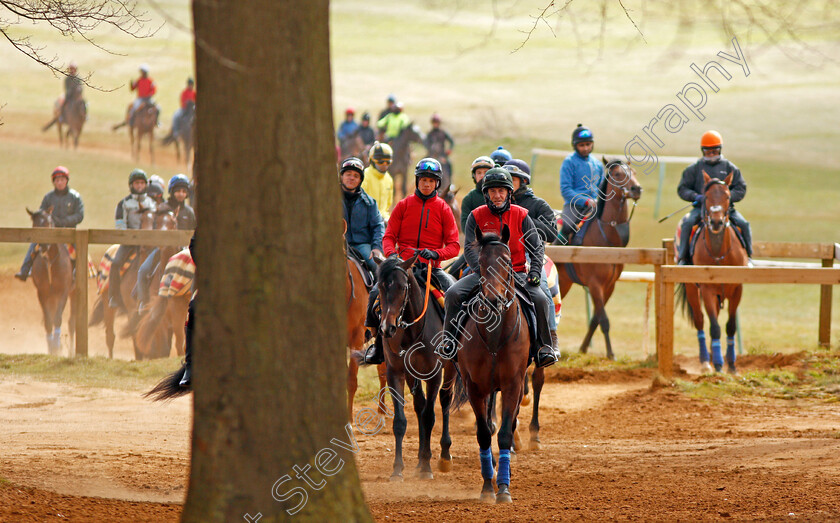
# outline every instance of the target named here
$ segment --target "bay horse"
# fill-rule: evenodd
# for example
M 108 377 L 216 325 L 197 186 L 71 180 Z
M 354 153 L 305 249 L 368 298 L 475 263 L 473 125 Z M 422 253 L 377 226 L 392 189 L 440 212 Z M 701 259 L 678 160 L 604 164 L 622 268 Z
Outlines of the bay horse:
M 32 280 L 35 286 L 42 311 L 49 355 L 59 355 L 61 347 L 61 326 L 64 309 L 69 297 L 70 306 L 69 331 L 72 345 L 75 333 L 74 311 L 75 301 L 73 267 L 66 244 L 38 244 L 36 250 L 31 272 Z M 31 211 L 27 208 L 34 228 L 54 228 L 54 223 L 51 215 L 52 209 Z M 81 275 L 86 275 L 86 261 L 80 261 L 82 269 Z
M 395 439 L 395 457 L 390 481 L 402 481 L 404 465 L 402 452 L 407 423 L 403 408 L 406 381 L 413 396 L 413 406 L 418 419 L 419 444 L 417 472 L 420 479 L 432 479 L 431 460 L 431 435 L 435 422 L 435 400 L 439 392 L 442 417 L 441 453 L 437 468 L 444 473 L 451 470 L 449 415 L 455 370 L 451 360 L 441 360 L 435 353 L 435 341 L 443 327 L 443 317 L 436 307 L 424 302 L 424 288 L 414 276 L 412 268 L 418 257 L 416 253 L 412 258 L 403 261 L 397 255 L 378 262 L 377 281 L 381 311 L 380 335 L 382 339 L 385 357 L 387 381 L 394 406 L 393 431 Z M 422 382 L 426 382 L 426 395 L 423 391 Z M 450 386 L 441 387 L 442 381 Z M 426 280 L 432 276 L 426 272 Z
M 192 151 L 194 144 L 195 120 L 195 102 L 188 100 L 177 123 L 178 128 L 173 130 L 169 135 L 162 140 L 162 145 L 166 146 L 171 143 L 175 143 L 176 161 L 181 162 L 181 148 L 183 148 L 184 154 L 184 163 L 189 166 Z
M 392 162 L 388 171 L 395 180 L 395 189 L 399 194 L 395 195 L 395 201 L 398 201 L 407 195 L 408 182 L 407 184 L 408 173 L 411 167 L 411 143 L 422 143 L 424 139 L 424 135 L 418 126 L 412 122 L 401 131 L 400 134 L 389 143 L 393 150 Z M 401 181 L 397 183 L 398 176 Z
M 680 284 L 676 286 L 677 300 L 697 331 L 700 361 L 703 373 L 711 373 L 710 356 L 706 346 L 703 311 L 701 307 L 701 298 L 710 322 L 711 358 L 715 372 L 721 372 L 723 365 L 720 340 L 721 331 L 718 316 L 722 310 L 724 301 L 728 301 L 728 319 L 726 325 L 727 344 L 726 351 L 727 372 L 736 374 L 735 334 L 737 329 L 737 311 L 742 295 L 742 284 Z M 692 258 L 693 265 L 707 265 L 748 266 L 747 253 L 729 219 L 730 203 L 730 185 L 733 176 L 732 172 L 723 180 L 713 179 L 704 171 L 704 195 L 701 226 L 697 232 L 696 246 Z M 680 241 L 691 241 L 689 237 Z
M 352 157 L 362 158 L 362 153 L 365 147 L 363 140 L 358 132 L 355 132 L 341 140 L 339 145 L 340 151 L 340 157 L 342 161 L 347 158 Z
M 504 225 L 501 237 L 492 233 L 483 234 L 477 230 L 476 242 L 479 247 L 480 290 L 468 307 L 471 313 L 457 341 L 459 374 L 456 383 L 456 406 L 466 401 L 460 392 L 465 391 L 476 418 L 476 433 L 480 451 L 481 472 L 484 480 L 480 497 L 483 502 L 511 503 L 510 484 L 510 454 L 513 444 L 520 404 L 523 398 L 526 370 L 529 362 L 530 336 L 525 313 L 516 295 L 514 274 L 509 247 L 510 230 Z M 499 449 L 498 474 L 496 478 L 498 494 L 493 487 L 492 433 L 488 416 L 488 401 L 497 391 L 501 392 L 502 415 L 497 437 Z
M 159 114 L 158 109 L 155 103 L 143 102 L 134 113 L 132 123 L 132 118 L 127 118 L 127 120 L 113 126 L 111 130 L 116 130 L 125 125 L 129 126 L 130 149 L 132 157 L 135 161 L 139 160 L 141 144 L 143 137 L 148 135 L 148 139 L 150 156 L 150 163 L 154 164 L 154 131 L 156 127 Z M 131 104 L 129 104 L 129 113 L 131 108 Z
M 356 264 L 348 256 L 346 260 L 347 274 L 345 289 L 347 300 L 347 320 L 346 324 L 348 344 L 351 354 L 363 350 L 365 343 L 365 320 L 369 295 L 360 271 Z M 349 419 L 353 422 L 353 404 L 358 385 L 358 376 L 359 364 L 356 358 L 350 357 L 348 365 L 347 385 L 348 397 L 348 407 Z M 377 364 L 377 369 L 380 386 L 380 390 L 386 387 L 386 364 Z M 378 408 L 380 415 L 385 413 L 385 406 L 380 403 Z M 376 396 L 381 398 L 381 393 Z
M 106 342 L 108 349 L 108 357 L 113 359 L 113 350 L 115 339 L 114 323 L 117 310 L 109 306 L 108 284 L 111 272 L 121 268 L 110 266 L 109 277 L 100 289 L 100 293 L 94 304 L 89 322 L 90 327 L 96 325 L 103 321 L 105 330 Z M 120 291 L 123 302 L 129 311 L 136 309 L 138 304 L 132 292 L 136 283 L 139 266 L 145 258 L 149 251 L 147 247 L 138 247 L 136 256 L 129 264 L 120 282 Z M 142 215 L 140 229 L 145 230 L 153 229 L 156 216 L 152 209 L 141 209 Z M 109 259 L 109 255 L 107 251 L 100 265 L 100 275 L 103 267 Z
M 69 148 L 72 136 L 74 149 L 78 148 L 79 138 L 87 116 L 87 106 L 86 102 L 82 97 L 78 97 L 65 103 L 63 95 L 57 99 L 54 105 L 54 118 L 48 124 L 43 127 L 42 131 L 47 131 L 53 124 L 57 124 L 58 133 L 60 145 L 64 146 Z M 67 131 L 66 136 L 63 130 L 64 123 L 67 127 Z
M 581 245 L 586 246 L 613 247 L 626 247 L 629 241 L 631 213 L 627 200 L 632 200 L 635 208 L 635 203 L 641 197 L 642 189 L 636 178 L 632 167 L 619 160 L 609 161 L 604 157 L 605 175 L 599 189 L 599 195 L 595 215 L 588 220 L 593 221 L 585 232 Z M 605 307 L 623 270 L 623 264 L 562 264 L 558 269 L 558 280 L 561 297 L 565 297 L 574 282 L 588 288 L 595 309 L 589 325 L 587 333 L 579 349 L 582 354 L 586 352 L 596 329 L 599 325 L 605 338 L 607 359 L 613 360 L 614 356 L 609 335 L 610 324 Z M 572 273 L 577 277 L 577 281 L 572 279 Z

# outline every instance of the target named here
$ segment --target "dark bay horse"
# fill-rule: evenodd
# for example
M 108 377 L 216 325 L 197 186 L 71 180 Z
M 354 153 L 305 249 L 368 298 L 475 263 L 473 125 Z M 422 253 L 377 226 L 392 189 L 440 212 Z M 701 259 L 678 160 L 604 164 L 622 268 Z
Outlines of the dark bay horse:
M 41 129 L 46 132 L 53 124 L 57 124 L 59 139 L 61 145 L 69 148 L 72 136 L 74 149 L 78 147 L 79 138 L 86 119 L 87 104 L 82 97 L 78 97 L 65 103 L 62 96 L 55 102 L 54 119 Z M 63 130 L 63 125 L 67 126 L 66 135 Z
M 711 342 L 711 361 L 716 372 L 721 372 L 723 365 L 720 341 L 721 332 L 718 317 L 726 299 L 729 305 L 726 327 L 727 341 L 726 356 L 727 372 L 736 374 L 735 334 L 737 327 L 737 309 L 742 296 L 742 284 L 681 284 L 677 284 L 677 300 L 697 330 L 701 366 L 704 373 L 711 372 L 710 357 L 706 344 L 702 303 L 709 318 Z M 693 265 L 717 265 L 748 266 L 748 256 L 729 219 L 730 197 L 729 185 L 733 176 L 731 172 L 724 180 L 714 179 L 704 172 L 704 196 L 701 225 L 692 259 Z M 688 237 L 680 241 L 691 241 Z
M 74 311 L 75 299 L 72 263 L 66 244 L 39 244 L 36 249 L 31 274 L 42 310 L 49 354 L 59 355 L 61 347 L 61 326 L 64 309 L 69 297 L 70 303 L 69 331 L 72 344 L 75 333 Z M 34 228 L 50 228 L 54 227 L 50 209 L 33 212 L 27 209 Z M 80 261 L 83 275 L 86 275 L 86 261 Z
M 89 322 L 90 327 L 104 322 L 105 332 L 109 358 L 113 358 L 113 350 L 115 339 L 114 325 L 117 309 L 111 308 L 108 304 L 108 280 L 102 287 L 99 296 L 94 304 Z M 140 265 L 150 250 L 146 247 L 138 247 L 136 257 L 130 262 L 120 281 L 120 291 L 123 302 L 128 310 L 135 310 L 138 304 L 132 292 L 136 283 L 138 270 Z M 156 217 L 155 212 L 150 209 L 144 209 L 142 213 L 141 225 L 140 229 L 153 229 Z M 100 272 L 105 260 L 109 255 L 107 251 L 100 265 Z M 120 268 L 111 266 L 109 271 L 120 270 Z M 109 281 L 111 272 L 109 274 Z
M 457 404 L 465 401 L 461 390 L 465 391 L 476 417 L 476 430 L 480 453 L 481 471 L 484 481 L 481 493 L 482 501 L 511 502 L 510 485 L 510 454 L 520 406 L 524 393 L 525 376 L 529 358 L 530 336 L 525 315 L 516 296 L 514 275 L 508 243 L 511 234 L 505 225 L 501 237 L 492 233 L 484 234 L 478 231 L 476 240 L 480 248 L 479 262 L 481 277 L 481 289 L 468 307 L 470 315 L 458 340 L 458 367 L 460 371 L 456 385 Z M 489 398 L 497 391 L 501 392 L 502 415 L 498 433 L 499 456 L 497 481 L 498 493 L 494 491 L 492 483 L 494 474 L 491 448 L 492 436 L 487 409 Z
M 181 148 L 183 148 L 184 154 L 183 160 L 185 164 L 189 165 L 194 144 L 195 118 L 195 102 L 190 100 L 186 104 L 177 123 L 178 128 L 171 131 L 173 132 L 162 140 L 162 145 L 166 146 L 171 143 L 175 143 L 176 157 L 177 161 L 181 162 Z
M 641 196 L 642 190 L 631 167 L 620 161 L 608 161 L 604 157 L 605 171 L 604 179 L 601 184 L 596 212 L 590 220 L 594 221 L 586 231 L 582 242 L 582 246 L 617 247 L 626 247 L 629 241 L 631 212 L 628 201 L 632 200 L 633 206 Z M 564 298 L 574 283 L 578 283 L 588 288 L 595 309 L 589 325 L 587 333 L 580 347 L 580 353 L 586 353 L 595 330 L 599 325 L 605 337 L 607 358 L 613 360 L 614 356 L 609 335 L 610 324 L 605 307 L 623 270 L 623 264 L 563 264 L 558 267 L 558 280 L 561 294 Z M 580 281 L 573 281 L 566 265 L 571 265 L 574 273 Z
M 134 113 L 132 123 L 131 118 L 112 127 L 114 131 L 125 125 L 129 126 L 130 149 L 133 160 L 139 160 L 141 144 L 143 137 L 148 135 L 148 139 L 150 156 L 150 163 L 154 163 L 154 131 L 156 127 L 159 114 L 157 106 L 153 103 L 143 102 Z M 130 113 L 131 104 L 129 104 L 129 111 Z
M 355 132 L 340 141 L 339 147 L 341 160 L 352 157 L 362 158 L 362 153 L 365 147 L 363 140 L 358 132 Z
M 404 389 L 407 382 L 413 397 L 414 409 L 418 419 L 419 431 L 418 474 L 421 479 L 432 479 L 431 460 L 431 435 L 435 422 L 435 399 L 439 392 L 442 417 L 441 455 L 437 468 L 445 473 L 451 469 L 449 422 L 449 409 L 452 399 L 451 385 L 454 380 L 454 366 L 450 360 L 441 360 L 435 353 L 434 340 L 442 330 L 443 318 L 437 308 L 429 304 L 424 305 L 424 289 L 411 270 L 417 258 L 416 253 L 411 259 L 404 261 L 394 255 L 380 263 L 377 272 L 377 283 L 381 308 L 380 335 L 383 341 L 388 383 L 394 406 L 393 430 L 396 442 L 392 481 L 402 481 L 404 467 L 402 445 L 407 423 L 403 408 L 405 402 Z M 422 383 L 426 382 L 426 395 L 423 390 Z M 442 379 L 446 385 L 441 389 Z
M 413 167 L 411 160 L 411 143 L 423 143 L 424 136 L 419 127 L 415 123 L 411 123 L 402 130 L 399 135 L 389 143 L 393 150 L 393 154 L 392 163 L 388 172 L 394 177 L 395 183 L 395 190 L 398 194 L 395 195 L 395 202 L 406 196 L 408 189 L 407 174 Z
M 348 345 L 351 353 L 363 351 L 365 343 L 365 328 L 364 324 L 369 296 L 368 292 L 359 269 L 355 262 L 346 258 L 347 274 L 345 290 L 347 298 L 347 324 L 346 322 Z M 349 419 L 353 421 L 353 405 L 354 397 L 358 387 L 358 376 L 359 364 L 355 357 L 350 357 L 348 365 L 347 385 L 348 397 L 348 407 Z M 380 390 L 386 386 L 386 365 L 382 362 L 377 368 L 380 385 Z M 378 413 L 385 414 L 384 406 L 380 404 Z

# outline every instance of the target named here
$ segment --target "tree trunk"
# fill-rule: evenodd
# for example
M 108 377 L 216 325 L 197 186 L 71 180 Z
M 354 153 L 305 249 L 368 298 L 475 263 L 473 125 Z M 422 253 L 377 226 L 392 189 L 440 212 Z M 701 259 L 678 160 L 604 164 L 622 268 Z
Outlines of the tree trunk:
M 328 0 L 251 0 L 247 2 L 196 0 L 193 5 L 196 48 L 197 85 L 201 91 L 197 112 L 197 164 L 202 165 L 199 205 L 202 211 L 197 239 L 198 289 L 193 385 L 195 392 L 191 475 L 183 522 L 276 521 L 291 517 L 322 521 L 366 521 L 371 519 L 362 494 L 352 449 L 355 442 L 345 428 L 346 320 L 340 195 L 337 182 L 331 103 Z

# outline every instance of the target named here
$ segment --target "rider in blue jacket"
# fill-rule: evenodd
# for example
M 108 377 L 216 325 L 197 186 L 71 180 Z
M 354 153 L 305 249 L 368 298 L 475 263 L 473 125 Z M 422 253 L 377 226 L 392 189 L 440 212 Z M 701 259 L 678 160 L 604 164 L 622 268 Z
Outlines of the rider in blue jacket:
M 560 189 L 565 202 L 562 211 L 562 227 L 561 234 L 565 244 L 576 229 L 577 223 L 594 213 L 597 205 L 599 187 L 603 179 L 603 165 L 591 156 L 594 145 L 594 138 L 590 129 L 578 124 L 572 135 L 572 145 L 576 152 L 565 158 L 560 171 Z
M 351 157 L 343 161 L 340 170 L 340 183 L 342 190 L 344 206 L 344 219 L 347 225 L 345 237 L 349 246 L 357 250 L 361 255 L 369 269 L 374 271 L 376 267 L 371 254 L 375 252 L 382 256 L 382 242 L 385 230 L 384 222 L 380 214 L 375 200 L 368 195 L 360 186 L 364 178 L 364 164 L 359 158 Z

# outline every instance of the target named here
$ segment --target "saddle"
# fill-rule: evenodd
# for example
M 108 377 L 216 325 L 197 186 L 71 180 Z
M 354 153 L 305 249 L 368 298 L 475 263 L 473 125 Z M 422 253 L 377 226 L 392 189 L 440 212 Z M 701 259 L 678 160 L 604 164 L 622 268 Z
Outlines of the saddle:
M 354 263 L 362 277 L 365 287 L 369 293 L 375 283 L 375 276 L 372 271 L 370 271 L 364 262 L 361 254 L 357 249 L 348 246 L 347 253 L 347 259 Z
M 532 355 L 537 353 L 539 349 L 536 325 L 536 311 L 534 303 L 530 299 L 529 293 L 519 281 L 515 279 L 515 294 L 521 308 L 525 316 L 530 338 L 529 365 L 532 359 Z M 461 309 L 465 310 L 470 302 L 480 291 L 480 286 L 476 286 L 468 295 L 464 301 Z M 458 314 L 459 322 L 459 331 L 463 331 L 470 316 L 467 310 L 467 314 Z
M 120 245 L 112 245 L 105 253 L 100 263 L 100 267 L 96 276 L 97 278 L 97 284 L 100 294 L 107 288 L 108 277 L 112 268 L 113 258 Z M 126 261 L 120 269 L 120 275 L 124 275 L 138 255 L 138 251 L 134 250 L 126 259 Z
M 706 226 L 702 221 L 698 224 L 693 226 L 690 237 L 689 258 L 693 257 L 698 239 L 699 239 L 699 232 Z M 741 228 L 735 225 L 730 222 L 730 225 L 735 232 L 739 242 L 746 250 L 746 245 Z

